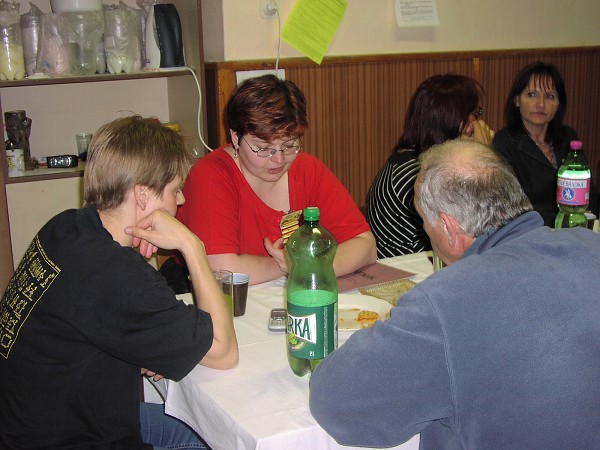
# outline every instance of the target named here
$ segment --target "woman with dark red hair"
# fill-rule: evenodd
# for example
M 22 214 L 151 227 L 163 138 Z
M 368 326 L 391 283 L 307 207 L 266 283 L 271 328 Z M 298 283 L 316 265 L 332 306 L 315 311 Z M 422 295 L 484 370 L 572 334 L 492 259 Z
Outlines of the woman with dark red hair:
M 214 269 L 224 269 L 248 274 L 252 284 L 276 279 L 288 272 L 288 266 L 283 244 L 288 231 L 298 222 L 301 211 L 308 206 L 319 207 L 321 214 L 320 223 L 333 234 L 338 243 L 334 264 L 335 273 L 339 276 L 352 272 L 376 261 L 375 240 L 364 217 L 345 187 L 323 163 L 313 156 L 303 152 L 302 137 L 308 126 L 305 95 L 292 81 L 279 79 L 272 74 L 247 80 L 236 89 L 228 103 L 226 111 L 232 144 L 224 145 L 196 162 L 183 189 L 187 201 L 178 211 L 178 218 L 204 242 L 209 261 Z M 168 272 L 175 267 L 169 261 L 160 269 L 168 279 L 172 279 Z
M 461 75 L 447 74 L 433 76 L 425 80 L 417 89 L 410 102 L 403 133 L 388 160 L 376 178 L 368 193 L 367 202 L 367 219 L 376 238 L 378 256 L 381 258 L 419 252 L 430 248 L 428 236 L 423 229 L 422 222 L 413 204 L 415 179 L 419 171 L 418 155 L 432 146 L 452 139 L 463 138 L 476 140 L 487 145 L 491 144 L 494 133 L 481 118 L 483 111 L 480 105 L 482 89 L 477 80 Z

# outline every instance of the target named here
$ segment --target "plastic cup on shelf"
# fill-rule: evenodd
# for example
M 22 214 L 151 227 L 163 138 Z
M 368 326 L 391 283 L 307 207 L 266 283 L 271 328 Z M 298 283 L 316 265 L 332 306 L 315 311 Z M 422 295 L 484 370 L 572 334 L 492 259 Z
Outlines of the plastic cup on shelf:
M 90 141 L 92 137 L 92 133 L 77 133 L 75 136 L 76 144 L 78 155 L 81 160 L 85 160 L 87 156 L 87 152 Z

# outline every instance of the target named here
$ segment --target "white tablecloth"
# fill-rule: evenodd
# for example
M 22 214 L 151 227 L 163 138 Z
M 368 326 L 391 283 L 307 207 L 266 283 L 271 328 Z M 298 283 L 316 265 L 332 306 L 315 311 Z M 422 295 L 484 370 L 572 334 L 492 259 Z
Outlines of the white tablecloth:
M 270 309 L 284 306 L 283 290 L 285 280 L 281 279 L 250 287 L 246 315 L 233 319 L 239 344 L 240 360 L 238 367 L 224 371 L 198 366 L 180 382 L 166 382 L 165 409 L 167 413 L 184 421 L 194 428 L 214 450 L 254 449 L 269 450 L 345 449 L 354 448 L 339 446 L 316 422 L 309 411 L 308 400 L 309 377 L 299 378 L 293 374 L 287 363 L 285 333 L 270 332 L 267 327 Z M 432 272 L 432 266 L 425 253 L 387 259 L 382 262 L 416 274 L 412 279 L 419 282 Z M 397 448 L 404 450 L 418 449 L 420 439 L 416 436 Z M 340 342 L 344 338 L 340 332 Z

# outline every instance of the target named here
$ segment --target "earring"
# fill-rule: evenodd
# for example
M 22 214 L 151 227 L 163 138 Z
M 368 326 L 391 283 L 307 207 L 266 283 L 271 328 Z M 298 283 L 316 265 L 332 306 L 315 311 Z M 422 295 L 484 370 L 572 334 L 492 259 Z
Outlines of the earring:
M 238 157 L 239 147 L 235 147 L 234 145 L 234 157 L 236 158 Z

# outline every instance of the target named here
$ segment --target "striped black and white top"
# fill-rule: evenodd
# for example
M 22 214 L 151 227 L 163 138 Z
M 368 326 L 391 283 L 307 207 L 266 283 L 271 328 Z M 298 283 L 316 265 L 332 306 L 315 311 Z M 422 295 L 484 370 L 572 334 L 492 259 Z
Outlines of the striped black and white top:
M 429 239 L 423 228 L 423 223 L 414 206 L 414 185 L 419 169 L 419 164 L 413 151 L 408 150 L 400 152 L 394 152 L 379 173 L 369 191 L 367 198 L 367 220 L 376 239 L 378 257 L 382 258 L 414 253 L 430 249 Z

